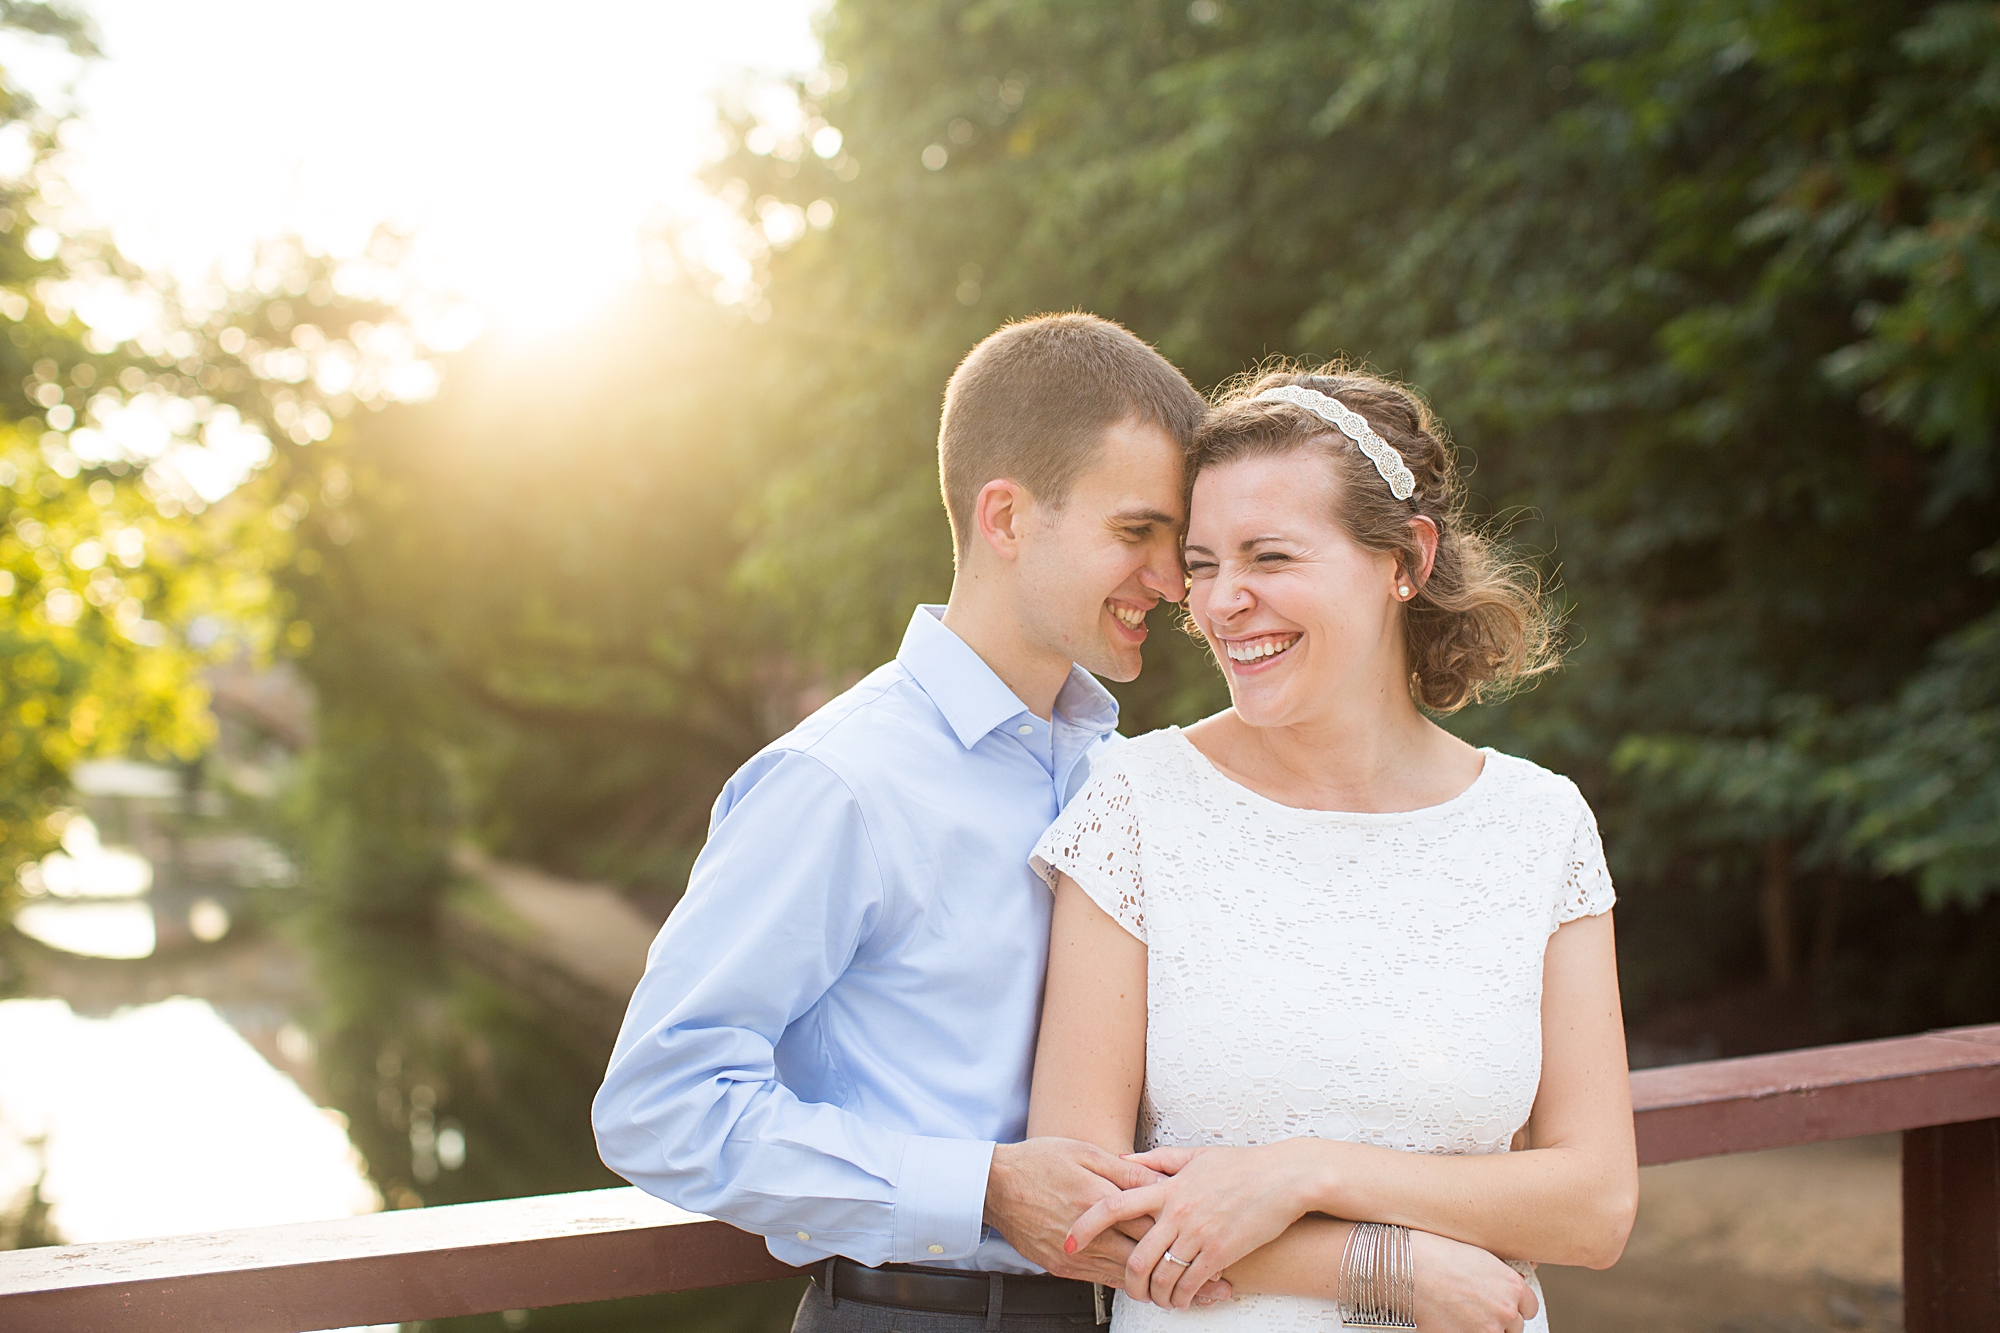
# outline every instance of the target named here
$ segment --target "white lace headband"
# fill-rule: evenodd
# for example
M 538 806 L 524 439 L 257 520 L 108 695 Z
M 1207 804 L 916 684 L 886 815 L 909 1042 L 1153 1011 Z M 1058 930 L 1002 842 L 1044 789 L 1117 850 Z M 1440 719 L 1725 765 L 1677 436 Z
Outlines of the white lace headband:
M 1335 426 L 1367 456 L 1396 499 L 1408 500 L 1415 490 L 1415 478 L 1400 455 L 1376 433 L 1362 415 L 1338 400 L 1317 390 L 1295 385 L 1284 385 L 1260 392 L 1253 401 L 1279 400 L 1309 411 Z

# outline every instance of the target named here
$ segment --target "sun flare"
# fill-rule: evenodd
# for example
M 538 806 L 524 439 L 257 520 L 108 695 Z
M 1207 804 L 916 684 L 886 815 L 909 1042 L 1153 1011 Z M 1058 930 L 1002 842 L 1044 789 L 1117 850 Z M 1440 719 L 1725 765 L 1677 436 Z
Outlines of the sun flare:
M 130 258 L 189 283 L 203 281 L 268 238 L 290 234 L 334 255 L 359 253 L 378 223 L 405 230 L 416 283 L 472 302 L 492 326 L 545 336 L 589 317 L 645 272 L 645 246 L 662 218 L 690 205 L 693 175 L 713 146 L 712 97 L 741 80 L 805 70 L 817 60 L 808 0 L 758 0 L 727 6 L 600 0 L 559 13 L 511 0 L 478 7 L 363 0 L 332 10 L 226 0 L 163 7 L 148 0 L 96 0 L 88 6 L 106 54 L 86 66 L 34 39 L 12 38 L 0 52 L 8 73 L 50 106 L 81 113 L 64 135 L 63 174 L 78 223 L 107 228 Z

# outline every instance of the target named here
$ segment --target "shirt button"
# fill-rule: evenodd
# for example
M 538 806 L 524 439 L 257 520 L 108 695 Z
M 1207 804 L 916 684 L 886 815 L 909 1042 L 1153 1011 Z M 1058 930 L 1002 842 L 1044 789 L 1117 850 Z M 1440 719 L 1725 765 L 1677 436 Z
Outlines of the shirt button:
M 1018 728 L 1018 734 L 1025 736 L 1032 735 L 1034 730 L 1032 724 L 1024 724 Z
M 944 1247 L 940 1244 L 931 1244 L 928 1248 L 928 1252 L 934 1255 L 942 1255 L 944 1252 Z
M 802 1242 L 808 1242 L 811 1238 L 808 1232 L 801 1230 L 796 1233 L 796 1238 Z

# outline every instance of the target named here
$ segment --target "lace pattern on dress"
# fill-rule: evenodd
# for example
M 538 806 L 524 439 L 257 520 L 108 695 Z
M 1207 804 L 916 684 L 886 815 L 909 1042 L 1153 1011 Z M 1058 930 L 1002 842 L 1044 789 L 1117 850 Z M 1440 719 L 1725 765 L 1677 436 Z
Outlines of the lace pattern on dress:
M 1147 1052 L 1137 1146 L 1252 1145 L 1305 1134 L 1421 1153 L 1502 1153 L 1533 1107 L 1541 1071 L 1541 972 L 1549 935 L 1561 922 L 1611 908 L 1613 895 L 1594 821 L 1575 785 L 1526 761 L 1488 751 L 1483 775 L 1462 795 L 1437 807 L 1395 815 L 1293 810 L 1225 778 L 1175 729 L 1122 744 L 1036 846 L 1035 867 L 1048 881 L 1062 871 L 1147 948 Z M 1118 1297 L 1112 1333 L 1315 1333 L 1340 1327 L 1329 1302 L 1258 1294 L 1197 1311 L 1162 1311 Z M 1547 1333 L 1546 1315 L 1537 1315 L 1527 1333 Z
M 1594 814 L 1578 793 L 1577 800 L 1580 811 L 1568 859 L 1562 897 L 1557 904 L 1550 931 L 1579 918 L 1599 915 L 1612 909 L 1616 898 Z
M 1099 906 L 1123 928 L 1142 942 L 1146 940 L 1141 831 L 1136 792 L 1127 773 L 1115 767 L 1097 774 L 1044 835 L 1034 850 L 1031 865 L 1054 890 L 1058 873 L 1066 874 Z

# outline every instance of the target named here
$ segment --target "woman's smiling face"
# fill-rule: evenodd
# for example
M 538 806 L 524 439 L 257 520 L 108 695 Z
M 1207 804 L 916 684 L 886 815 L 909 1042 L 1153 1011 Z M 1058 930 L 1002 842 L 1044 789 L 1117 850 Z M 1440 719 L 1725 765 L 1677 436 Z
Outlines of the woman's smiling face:
M 1358 693 L 1402 688 L 1406 671 L 1396 584 L 1398 564 L 1394 554 L 1368 551 L 1355 543 L 1335 517 L 1339 499 L 1332 466 L 1313 451 L 1304 449 L 1283 454 L 1243 457 L 1201 471 L 1193 488 L 1185 558 L 1190 578 L 1189 610 L 1227 678 L 1236 713 L 1251 726 L 1309 725 L 1329 716 Z

